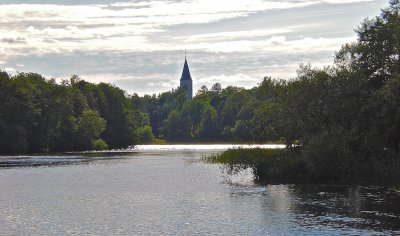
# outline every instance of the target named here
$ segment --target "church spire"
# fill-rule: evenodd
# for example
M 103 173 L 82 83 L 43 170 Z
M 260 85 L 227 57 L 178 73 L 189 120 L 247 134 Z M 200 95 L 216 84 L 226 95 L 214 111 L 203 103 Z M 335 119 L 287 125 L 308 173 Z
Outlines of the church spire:
M 180 81 L 180 87 L 184 89 L 186 93 L 188 99 L 192 99 L 193 95 L 192 83 L 192 79 L 191 77 L 189 68 L 186 57 L 186 49 L 185 51 L 185 60 L 181 78 Z
M 186 56 L 185 59 L 183 70 L 182 73 L 181 80 L 192 80 L 190 73 L 189 67 L 187 61 Z

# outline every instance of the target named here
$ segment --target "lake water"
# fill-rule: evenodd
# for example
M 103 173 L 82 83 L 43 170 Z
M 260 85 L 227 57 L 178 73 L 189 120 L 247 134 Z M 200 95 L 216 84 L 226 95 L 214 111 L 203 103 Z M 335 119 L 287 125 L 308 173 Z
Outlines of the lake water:
M 169 145 L 167 146 L 139 146 L 134 149 L 104 153 L 90 153 L 42 156 L 0 156 L 0 235 L 178 235 L 374 235 L 389 235 L 400 234 L 400 188 L 306 185 L 275 185 L 261 186 L 253 184 L 250 170 L 235 176 L 230 176 L 225 173 L 222 166 L 203 162 L 202 156 L 222 151 L 230 145 Z

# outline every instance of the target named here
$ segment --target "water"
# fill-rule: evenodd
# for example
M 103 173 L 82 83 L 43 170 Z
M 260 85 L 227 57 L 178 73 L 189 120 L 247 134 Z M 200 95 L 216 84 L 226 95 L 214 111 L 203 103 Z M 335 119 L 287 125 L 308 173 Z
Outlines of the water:
M 228 146 L 192 145 L 178 146 L 140 146 L 136 149 L 106 153 L 91 153 L 50 156 L 0 156 L 0 235 L 175 235 L 371 235 L 387 235 L 400 234 L 400 190 L 395 188 L 374 187 L 279 185 L 260 186 L 253 184 L 251 171 L 247 170 L 236 176 L 225 175 L 221 166 L 200 161 L 203 155 L 221 151 Z

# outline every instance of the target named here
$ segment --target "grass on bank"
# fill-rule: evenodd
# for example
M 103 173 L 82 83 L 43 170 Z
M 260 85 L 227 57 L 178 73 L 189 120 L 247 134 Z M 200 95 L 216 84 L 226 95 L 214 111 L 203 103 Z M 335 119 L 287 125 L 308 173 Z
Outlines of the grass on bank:
M 304 172 L 304 163 L 297 157 L 293 155 L 288 155 L 288 151 L 285 149 L 264 149 L 260 148 L 250 149 L 242 149 L 230 149 L 220 154 L 215 154 L 209 157 L 207 161 L 213 163 L 225 164 L 229 167 L 228 170 L 233 174 L 247 168 L 252 168 L 254 173 L 256 182 L 277 183 L 290 183 L 297 182 L 299 177 L 301 177 Z
M 308 184 L 312 183 L 333 184 L 364 184 L 369 185 L 373 184 L 386 185 L 400 185 L 400 161 L 396 158 L 387 158 L 379 157 L 366 161 L 361 161 L 348 156 L 340 158 L 336 154 L 332 154 L 332 159 L 328 156 L 311 157 L 297 150 L 281 149 L 264 149 L 260 148 L 250 149 L 242 149 L 230 149 L 220 154 L 215 154 L 205 159 L 210 163 L 224 164 L 227 168 L 229 174 L 234 174 L 240 171 L 248 168 L 252 168 L 254 174 L 255 182 L 267 184 Z

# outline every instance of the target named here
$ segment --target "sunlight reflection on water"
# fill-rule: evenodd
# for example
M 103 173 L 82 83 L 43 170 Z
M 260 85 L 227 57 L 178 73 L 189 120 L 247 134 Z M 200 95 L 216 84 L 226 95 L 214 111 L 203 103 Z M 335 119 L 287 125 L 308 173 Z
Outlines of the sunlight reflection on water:
M 153 151 L 157 150 L 164 151 L 173 150 L 171 151 L 180 150 L 210 150 L 221 151 L 229 149 L 235 149 L 242 148 L 240 149 L 258 148 L 277 149 L 277 148 L 281 149 L 286 147 L 285 145 L 271 144 L 209 144 L 205 145 L 187 144 L 178 144 L 176 145 L 139 145 L 135 146 L 130 150 L 144 151 L 149 150 L 153 150 Z

